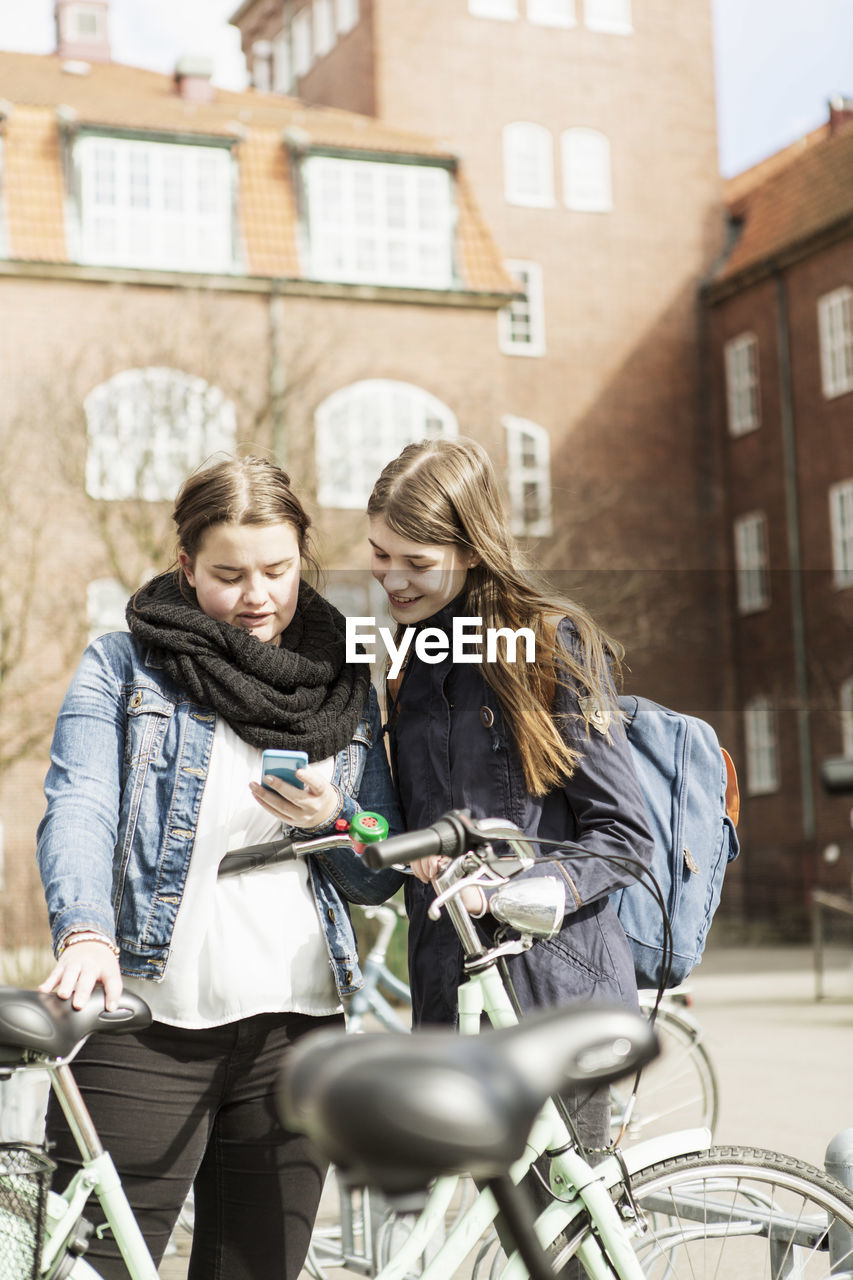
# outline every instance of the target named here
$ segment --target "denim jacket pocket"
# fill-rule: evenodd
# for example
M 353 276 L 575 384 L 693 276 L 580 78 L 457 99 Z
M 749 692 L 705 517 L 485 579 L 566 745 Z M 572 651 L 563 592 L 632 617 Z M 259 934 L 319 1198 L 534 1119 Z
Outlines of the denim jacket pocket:
M 127 725 L 125 743 L 125 757 L 129 765 L 133 767 L 153 758 L 159 753 L 169 722 L 175 711 L 175 704 L 160 692 L 149 685 L 140 683 L 129 688 L 126 707 Z

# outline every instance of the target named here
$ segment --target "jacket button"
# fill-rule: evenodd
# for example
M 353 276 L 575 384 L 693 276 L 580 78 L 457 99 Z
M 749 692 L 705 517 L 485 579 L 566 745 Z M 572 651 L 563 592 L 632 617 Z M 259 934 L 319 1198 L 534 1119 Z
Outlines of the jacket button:
M 482 706 L 480 710 L 480 717 L 482 722 L 485 727 L 489 728 L 493 726 L 495 718 L 492 709 L 487 706 Z
M 336 919 L 336 914 L 334 909 L 330 907 L 327 910 L 327 917 L 330 922 L 334 923 Z
M 134 708 L 138 707 L 142 704 L 143 700 L 143 695 L 141 691 L 137 691 L 133 696 L 130 702 L 130 706 Z
M 345 980 L 347 985 L 351 985 L 353 976 L 352 971 L 346 971 L 344 977 L 345 975 Z

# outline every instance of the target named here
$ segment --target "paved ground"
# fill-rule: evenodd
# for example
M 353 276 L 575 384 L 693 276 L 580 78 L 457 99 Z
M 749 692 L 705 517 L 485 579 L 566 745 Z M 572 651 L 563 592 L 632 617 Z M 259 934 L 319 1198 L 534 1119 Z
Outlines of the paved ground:
M 838 1131 L 853 1126 L 853 946 L 827 951 L 824 1001 L 815 1002 L 811 952 L 808 948 L 711 949 L 689 983 L 694 993 L 693 1012 L 705 1030 L 707 1043 L 719 1075 L 722 1105 L 716 1140 L 779 1150 L 822 1166 L 827 1143 Z M 162 1280 L 186 1280 L 186 1259 L 180 1256 L 167 1259 L 161 1269 Z

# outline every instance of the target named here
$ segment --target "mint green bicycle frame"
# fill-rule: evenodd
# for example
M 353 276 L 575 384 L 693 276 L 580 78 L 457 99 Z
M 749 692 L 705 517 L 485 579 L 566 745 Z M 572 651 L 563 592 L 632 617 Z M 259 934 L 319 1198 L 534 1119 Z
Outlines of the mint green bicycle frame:
M 709 1129 L 688 1130 L 650 1139 L 592 1166 L 571 1146 L 570 1136 L 553 1101 L 547 1101 L 528 1138 L 526 1153 L 509 1172 L 517 1184 L 534 1162 L 549 1149 L 562 1152 L 551 1160 L 550 1182 L 556 1198 L 537 1218 L 537 1235 L 545 1247 L 564 1231 L 570 1236 L 572 1223 L 589 1220 L 596 1229 L 581 1242 L 576 1254 L 593 1280 L 644 1280 L 644 1272 L 633 1251 L 630 1226 L 622 1219 L 611 1192 L 625 1182 L 625 1177 L 669 1157 L 708 1150 L 712 1142 Z M 465 874 L 457 861 L 438 879 L 439 897 L 451 918 L 467 958 L 478 962 L 458 989 L 460 1033 L 478 1034 L 484 1014 L 495 1028 L 511 1026 L 518 1021 L 499 970 L 496 953 L 487 954 L 460 899 L 452 893 Z M 499 1210 L 491 1192 L 484 1188 L 461 1215 L 420 1274 L 420 1280 L 446 1280 L 455 1273 L 492 1224 Z M 395 1248 L 395 1257 L 376 1274 L 375 1280 L 402 1280 L 443 1226 L 459 1178 L 437 1178 L 408 1237 Z M 501 1280 L 526 1280 L 528 1272 L 517 1253 L 513 1253 L 501 1273 Z M 524 863 L 529 861 L 517 831 L 508 831 L 503 823 L 495 823 L 495 838 L 507 839 Z

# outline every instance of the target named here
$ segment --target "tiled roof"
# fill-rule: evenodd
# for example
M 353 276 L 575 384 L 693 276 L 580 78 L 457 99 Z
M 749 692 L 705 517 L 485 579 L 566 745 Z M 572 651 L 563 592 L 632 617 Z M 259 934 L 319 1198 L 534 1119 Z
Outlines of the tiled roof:
M 712 287 L 725 282 L 788 254 L 853 216 L 853 125 L 848 124 L 833 135 L 814 142 L 780 168 L 748 189 L 735 189 L 729 208 L 741 224 L 739 234 L 731 250 L 714 276 Z
M 0 98 L 13 106 L 2 127 L 4 166 L 2 190 L 9 256 L 30 261 L 67 262 L 58 108 L 79 127 L 88 125 L 145 133 L 232 138 L 239 144 L 241 234 L 251 274 L 299 277 L 296 206 L 284 137 L 296 139 L 300 147 L 318 147 L 455 161 L 451 148 L 423 135 L 395 129 L 371 118 L 331 108 L 313 107 L 279 95 L 218 90 L 212 103 L 188 102 L 178 94 L 173 77 L 116 63 L 92 64 L 86 75 L 73 74 L 58 57 L 0 52 Z M 458 265 L 464 288 L 475 291 L 512 293 L 514 287 L 503 270 L 497 250 L 462 177 L 459 189 Z

